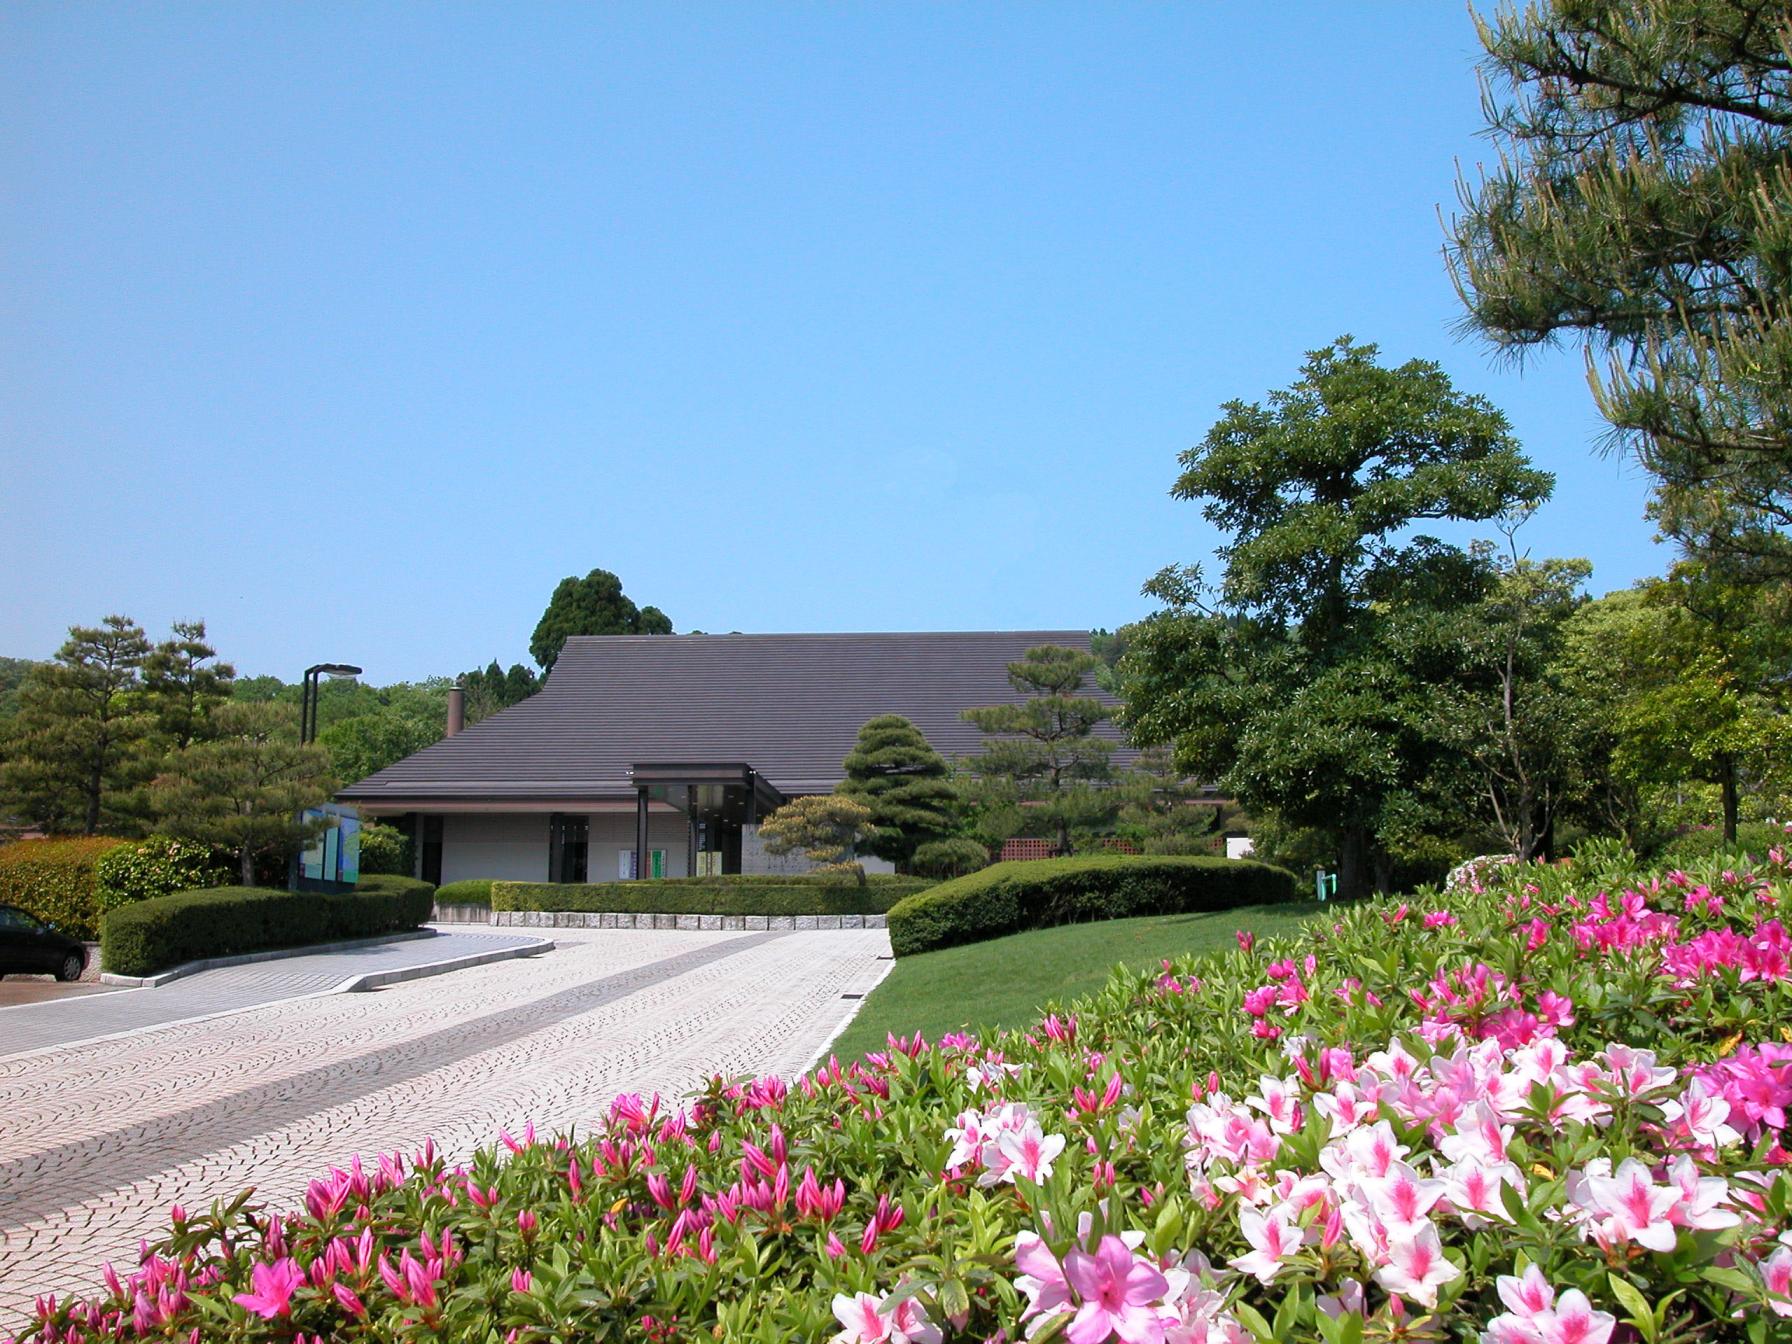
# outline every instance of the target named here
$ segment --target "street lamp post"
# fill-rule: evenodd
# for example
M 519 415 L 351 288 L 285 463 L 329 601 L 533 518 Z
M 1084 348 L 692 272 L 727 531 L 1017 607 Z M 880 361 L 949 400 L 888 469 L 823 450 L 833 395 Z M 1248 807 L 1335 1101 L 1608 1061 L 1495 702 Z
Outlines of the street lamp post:
M 363 671 L 360 667 L 337 663 L 326 663 L 312 666 L 306 669 L 302 683 L 300 745 L 311 743 L 316 738 L 318 726 L 318 695 L 321 676 L 357 676 Z
M 341 676 L 357 676 L 363 671 L 360 667 L 338 663 L 322 663 L 307 668 L 302 679 L 300 739 L 301 746 L 315 741 L 318 727 L 318 695 L 320 678 L 324 675 Z M 295 854 L 289 862 L 289 889 L 296 892 L 299 888 L 301 865 L 300 855 Z M 303 813 L 299 812 L 294 819 L 302 821 Z

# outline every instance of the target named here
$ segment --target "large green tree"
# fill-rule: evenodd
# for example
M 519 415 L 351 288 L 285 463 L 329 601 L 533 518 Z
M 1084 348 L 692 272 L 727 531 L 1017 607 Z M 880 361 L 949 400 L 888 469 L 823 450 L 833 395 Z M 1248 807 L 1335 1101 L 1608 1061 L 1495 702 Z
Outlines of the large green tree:
M 1656 479 L 1654 510 L 1665 531 L 1747 572 L 1792 575 L 1792 121 L 1792 11 L 1780 0 L 1545 0 L 1520 7 L 1503 5 L 1477 22 L 1486 53 L 1486 107 L 1498 158 L 1460 190 L 1464 208 L 1452 223 L 1448 252 L 1473 328 L 1513 354 L 1565 339 L 1583 345 L 1600 410 Z
M 51 661 L 32 665 L 19 688 L 19 708 L 8 729 L 0 772 L 0 794 L 7 812 L 53 832 L 75 830 L 87 834 L 135 826 L 139 817 L 139 787 L 145 779 L 141 748 L 153 725 L 141 706 L 141 669 L 152 648 L 143 629 L 127 617 L 109 614 L 97 627 L 71 627 L 68 638 Z
M 1734 842 L 1744 790 L 1766 791 L 1792 747 L 1792 726 L 1787 717 L 1786 669 L 1792 666 L 1792 626 L 1781 590 L 1737 582 L 1723 569 L 1682 562 L 1666 578 L 1641 585 L 1643 620 L 1632 631 L 1639 642 L 1621 653 L 1632 672 L 1615 707 L 1614 769 L 1639 784 L 1661 786 L 1700 781 L 1718 787 L 1720 822 L 1726 842 Z
M 870 808 L 872 831 L 863 847 L 907 872 L 918 846 L 947 837 L 956 830 L 957 791 L 952 782 L 950 767 L 911 720 L 893 713 L 870 718 L 860 729 L 854 749 L 844 758 L 844 778 L 835 791 Z
M 1342 339 L 1308 355 L 1297 382 L 1260 403 L 1231 402 L 1200 445 L 1184 453 L 1174 495 L 1203 501 L 1203 515 L 1225 533 L 1222 582 L 1210 592 L 1197 568 L 1167 568 L 1146 586 L 1165 608 L 1129 630 L 1119 672 L 1129 731 L 1140 744 L 1173 744 L 1179 769 L 1219 783 L 1250 812 L 1336 836 L 1340 893 L 1354 895 L 1389 882 L 1397 854 L 1434 830 L 1460 761 L 1436 719 L 1436 684 L 1458 674 L 1456 612 L 1484 598 L 1492 578 L 1487 561 L 1413 530 L 1422 521 L 1486 521 L 1536 504 L 1548 495 L 1552 478 L 1529 465 L 1502 414 L 1480 397 L 1458 393 L 1435 363 L 1415 360 L 1391 369 L 1379 364 L 1376 347 Z
M 230 664 L 218 662 L 216 651 L 207 641 L 204 621 L 175 621 L 171 637 L 158 643 L 141 664 L 147 710 L 153 715 L 159 735 L 175 750 L 180 752 L 207 733 L 211 712 L 230 697 L 236 669 Z
M 1086 692 L 1098 662 L 1088 651 L 1049 644 L 1029 649 L 1021 660 L 1008 664 L 1008 681 L 1024 698 L 1018 703 L 964 709 L 961 715 L 988 736 L 983 751 L 968 763 L 977 776 L 1009 787 L 1034 820 L 1054 832 L 1060 853 L 1069 853 L 1071 830 L 1101 826 L 1112 819 L 1120 804 L 1117 794 L 1097 786 L 1110 778 L 1112 743 L 1094 735 L 1095 728 L 1113 717 L 1112 707 Z
M 266 855 L 285 857 L 297 852 L 308 834 L 298 812 L 328 800 L 333 786 L 329 753 L 318 744 L 299 745 L 296 714 L 286 706 L 272 703 L 234 702 L 220 707 L 211 717 L 212 736 L 171 757 L 169 770 L 155 781 L 150 795 L 159 831 L 231 850 L 237 857 L 243 884 L 253 885 L 257 858 Z
M 572 636 L 597 635 L 671 634 L 671 620 L 655 606 L 639 607 L 624 594 L 619 576 L 602 569 L 594 569 L 581 579 L 570 575 L 557 585 L 530 641 L 530 652 L 544 673 L 550 673 L 567 638 Z
M 1569 623 L 1585 601 L 1582 590 L 1592 568 L 1586 560 L 1532 560 L 1509 545 L 1508 554 L 1496 563 L 1486 597 L 1461 611 L 1459 674 L 1437 685 L 1437 721 L 1457 733 L 1464 763 L 1474 780 L 1472 819 L 1504 849 L 1524 861 L 1551 854 L 1557 821 L 1581 808 L 1593 793 L 1605 762 L 1600 753 L 1598 728 L 1602 707 L 1584 694 L 1585 687 L 1565 674 L 1561 659 Z M 1491 546 L 1480 553 L 1491 560 Z

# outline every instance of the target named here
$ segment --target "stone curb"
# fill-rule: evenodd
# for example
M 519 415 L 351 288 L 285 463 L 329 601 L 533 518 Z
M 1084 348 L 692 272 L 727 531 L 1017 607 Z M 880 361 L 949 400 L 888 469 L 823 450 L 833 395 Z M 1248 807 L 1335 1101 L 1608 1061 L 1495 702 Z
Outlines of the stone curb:
M 505 960 L 539 955 L 553 949 L 557 945 L 552 938 L 533 938 L 524 944 L 472 953 L 436 962 L 367 973 L 345 980 L 331 992 L 349 993 L 370 991 L 387 986 Z
M 156 988 L 201 971 L 258 963 L 300 956 L 350 950 L 378 944 L 439 936 L 434 929 L 421 929 L 371 938 L 340 941 L 205 959 L 184 963 L 154 975 L 139 977 L 100 972 L 100 982 L 108 985 L 137 988 Z
M 604 912 L 496 911 L 492 913 L 492 925 L 500 927 L 589 929 L 639 929 L 746 932 L 751 931 L 837 931 L 887 928 L 886 915 L 734 915 Z

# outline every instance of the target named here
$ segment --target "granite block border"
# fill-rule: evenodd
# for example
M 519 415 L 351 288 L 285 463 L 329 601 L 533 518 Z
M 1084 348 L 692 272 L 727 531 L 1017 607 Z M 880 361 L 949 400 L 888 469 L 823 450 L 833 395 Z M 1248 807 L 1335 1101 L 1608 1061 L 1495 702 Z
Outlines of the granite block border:
M 603 930 L 636 929 L 640 930 L 726 932 L 792 931 L 837 931 L 887 928 L 886 915 L 741 915 L 611 912 L 494 911 L 491 922 L 499 927 L 568 928 Z

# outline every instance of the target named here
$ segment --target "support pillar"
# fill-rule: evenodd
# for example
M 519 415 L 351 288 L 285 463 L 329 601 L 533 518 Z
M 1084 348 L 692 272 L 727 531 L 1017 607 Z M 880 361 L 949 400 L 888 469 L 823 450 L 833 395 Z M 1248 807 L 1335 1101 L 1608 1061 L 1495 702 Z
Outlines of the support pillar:
M 651 877 L 651 861 L 649 849 L 649 796 L 647 787 L 641 785 L 637 790 L 635 865 L 635 875 L 638 880 Z

